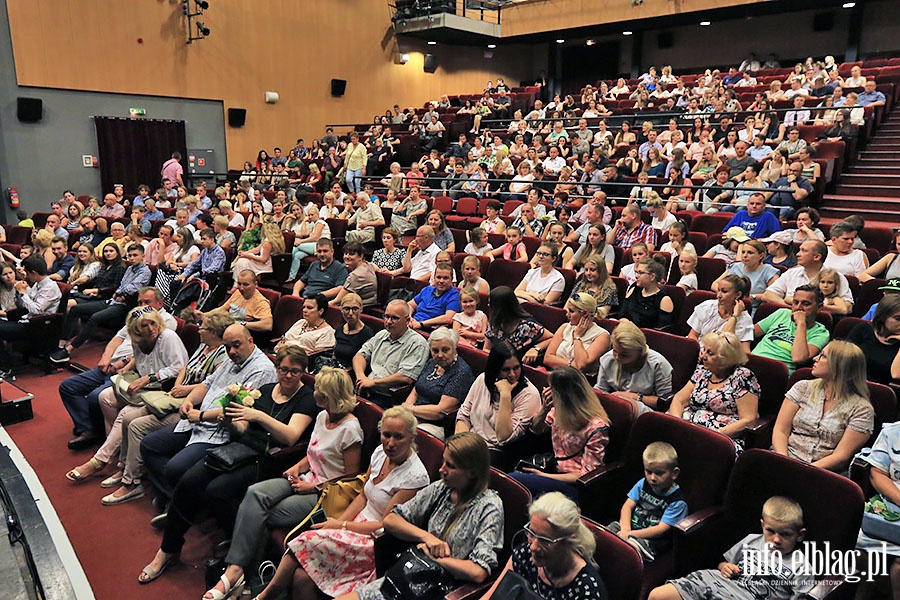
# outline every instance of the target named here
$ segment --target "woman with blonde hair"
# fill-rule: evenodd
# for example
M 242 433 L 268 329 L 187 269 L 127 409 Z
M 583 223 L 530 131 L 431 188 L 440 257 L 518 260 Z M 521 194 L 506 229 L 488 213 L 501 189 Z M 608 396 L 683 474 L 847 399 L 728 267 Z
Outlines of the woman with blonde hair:
M 76 254 L 75 263 L 70 271 L 68 281 L 69 285 L 74 287 L 86 285 L 96 277 L 100 270 L 101 263 L 95 255 L 93 246 L 89 243 L 80 244 Z
M 609 333 L 594 322 L 597 312 L 597 301 L 593 296 L 585 292 L 575 292 L 565 304 L 567 322 L 560 326 L 547 348 L 543 361 L 544 365 L 548 368 L 567 366 L 573 366 L 589 375 L 596 375 L 599 359 L 609 348 L 610 340 Z
M 224 249 L 231 248 L 236 242 L 235 234 L 229 230 L 229 220 L 227 216 L 223 215 L 217 215 L 213 220 L 213 226 L 216 236 L 216 244 Z
M 591 254 L 584 261 L 581 275 L 573 289 L 572 296 L 578 293 L 585 293 L 595 297 L 597 308 L 595 312 L 596 318 L 606 318 L 611 310 L 619 305 L 618 290 L 610 277 L 607 268 L 607 263 L 601 255 Z
M 285 249 L 284 237 L 278 224 L 268 216 L 262 223 L 260 244 L 256 247 L 246 251 L 239 251 L 232 267 L 233 272 L 240 273 L 248 269 L 258 275 L 272 272 L 272 253 L 281 254 Z
M 534 496 L 551 491 L 559 491 L 574 499 L 578 496 L 574 486 L 578 478 L 603 465 L 609 432 L 609 418 L 599 399 L 581 370 L 572 366 L 556 367 L 549 375 L 549 387 L 542 391 L 542 408 L 534 417 L 531 424 L 532 430 L 537 434 L 550 430 L 553 443 L 553 451 L 557 459 L 556 473 L 545 472 L 526 467 L 523 473 L 513 473 L 513 477 L 531 490 Z
M 743 434 L 748 424 L 758 417 L 758 405 L 760 386 L 754 373 L 745 367 L 748 357 L 740 339 L 733 332 L 709 332 L 702 338 L 701 365 L 697 367 L 689 382 L 674 397 L 668 413 L 690 422 L 719 432 L 732 438 L 739 450 L 743 448 Z
M 582 520 L 579 507 L 573 500 L 558 492 L 549 492 L 535 499 L 529 509 L 529 524 L 524 528 L 525 537 L 515 543 L 511 557 L 485 598 L 494 598 L 496 588 L 510 569 L 525 579 L 531 588 L 541 590 L 544 598 L 567 598 L 576 597 L 580 600 L 598 600 L 609 598 L 595 561 L 596 541 L 594 535 Z
M 375 578 L 375 565 L 373 533 L 383 526 L 383 519 L 397 506 L 413 498 L 417 491 L 429 484 L 428 473 L 416 453 L 416 435 L 417 419 L 406 406 L 394 406 L 385 411 L 379 424 L 382 442 L 374 451 L 367 474 L 367 481 L 362 491 L 345 511 L 337 518 L 329 518 L 287 542 L 287 549 L 270 584 L 257 596 L 257 600 L 277 595 L 284 590 L 293 586 L 292 592 L 295 597 L 314 598 L 322 592 L 331 597 L 335 597 Z
M 294 228 L 295 235 L 294 246 L 292 250 L 292 261 L 287 282 L 293 282 L 296 278 L 304 258 L 315 255 L 316 244 L 320 238 L 331 238 L 330 228 L 325 219 L 321 217 L 318 207 L 311 202 L 306 209 L 306 218 Z
M 33 232 L 32 237 L 32 243 L 34 247 L 34 253 L 42 257 L 46 263 L 49 270 L 56 258 L 51 249 L 52 241 L 54 236 L 51 232 L 45 229 L 40 229 Z
M 601 357 L 596 390 L 615 395 L 632 403 L 639 414 L 656 409 L 664 409 L 668 407 L 673 394 L 672 385 L 672 366 L 662 354 L 649 348 L 644 334 L 633 322 L 622 319 L 610 337 L 612 350 Z
M 385 186 L 397 194 L 402 193 L 406 188 L 406 179 L 404 174 L 401 170 L 401 165 L 397 162 L 392 162 L 390 165 L 390 172 L 388 176 L 380 180 L 380 184 Z
M 285 471 L 281 477 L 259 482 L 249 487 L 239 507 L 234 527 L 231 546 L 226 557 L 227 568 L 216 587 L 208 591 L 204 598 L 217 598 L 238 597 L 244 585 L 244 570 L 251 565 L 269 529 L 293 527 L 309 514 L 317 502 L 317 485 L 334 478 L 360 472 L 363 431 L 353 411 L 357 403 L 352 381 L 346 371 L 325 366 L 316 376 L 314 394 L 316 406 L 321 409 L 316 417 L 306 457 Z M 292 352 L 290 346 L 280 352 Z
M 814 360 L 812 372 L 815 379 L 798 381 L 787 393 L 774 427 L 772 445 L 775 452 L 839 473 L 845 471 L 851 459 L 865 444 L 874 430 L 874 410 L 869 400 L 869 390 L 866 378 L 866 357 L 858 346 L 846 341 L 835 340 L 826 345 Z
M 385 531 L 396 537 L 422 545 L 427 554 L 446 567 L 458 582 L 484 582 L 498 566 L 497 550 L 503 546 L 502 538 L 504 511 L 500 497 L 492 490 L 488 489 L 490 466 L 488 449 L 484 439 L 471 431 L 454 435 L 447 440 L 444 452 L 444 462 L 440 470 L 441 478 L 420 491 L 409 501 L 396 507 L 383 518 Z M 381 592 L 384 579 L 380 578 L 359 587 L 345 596 L 341 596 L 341 600 L 380 600 L 387 597 Z
M 126 328 L 133 350 L 133 358 L 118 371 L 118 376 L 130 382 L 125 388 L 128 396 L 136 395 L 156 381 L 165 382 L 176 377 L 189 358 L 183 343 L 175 331 L 167 328 L 159 312 L 150 307 L 138 307 L 131 311 Z M 139 404 L 126 403 L 120 391 L 124 384 L 114 383 L 99 393 L 99 404 L 104 417 L 107 439 L 89 461 L 69 471 L 65 477 L 72 482 L 81 482 L 103 469 L 118 453 L 123 436 L 122 422 L 125 416 L 142 408 Z

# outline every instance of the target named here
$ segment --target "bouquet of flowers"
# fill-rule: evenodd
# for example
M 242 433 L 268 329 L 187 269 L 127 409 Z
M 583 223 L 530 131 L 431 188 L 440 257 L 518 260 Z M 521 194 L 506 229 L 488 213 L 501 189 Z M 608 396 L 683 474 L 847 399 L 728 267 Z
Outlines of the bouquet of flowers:
M 224 409 L 228 407 L 233 402 L 252 409 L 255 402 L 262 395 L 259 391 L 246 385 L 242 386 L 238 384 L 230 384 L 227 388 L 226 393 L 218 400 L 218 404 Z

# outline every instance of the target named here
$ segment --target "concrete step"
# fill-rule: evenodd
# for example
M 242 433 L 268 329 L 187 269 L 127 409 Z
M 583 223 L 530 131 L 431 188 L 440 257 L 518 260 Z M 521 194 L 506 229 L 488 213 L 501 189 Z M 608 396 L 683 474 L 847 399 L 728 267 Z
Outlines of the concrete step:
M 881 140 L 873 141 L 867 145 L 865 152 L 888 152 L 897 153 L 900 149 L 900 140 L 895 141 Z
M 861 196 L 867 196 L 896 198 L 900 199 L 900 186 L 866 185 L 845 185 L 842 183 L 837 186 L 836 194 L 840 195 Z
M 870 167 L 892 167 L 900 165 L 900 157 L 895 153 L 885 153 L 885 156 L 879 157 L 870 157 L 864 156 L 866 152 L 862 152 L 859 160 L 853 164 L 855 166 Z
M 846 195 L 840 194 L 826 194 L 824 205 L 830 208 L 837 208 L 849 210 L 859 210 L 882 211 L 893 215 L 896 220 L 896 214 L 900 214 L 900 198 L 869 196 Z
M 841 185 L 883 186 L 890 187 L 896 187 L 900 188 L 900 174 L 863 174 L 854 172 L 843 174 L 841 178 Z
M 900 176 L 900 162 L 899 160 L 895 166 L 878 166 L 860 162 L 850 167 L 848 171 L 842 176 L 842 180 L 849 174 L 887 175 L 895 175 Z

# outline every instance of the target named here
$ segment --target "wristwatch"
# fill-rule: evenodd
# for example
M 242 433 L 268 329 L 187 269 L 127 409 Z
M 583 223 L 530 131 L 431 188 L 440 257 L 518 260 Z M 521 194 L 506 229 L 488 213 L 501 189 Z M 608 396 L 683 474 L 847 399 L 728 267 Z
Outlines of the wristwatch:
M 152 373 L 148 375 L 148 376 L 150 383 L 158 383 L 159 379 L 156 373 Z

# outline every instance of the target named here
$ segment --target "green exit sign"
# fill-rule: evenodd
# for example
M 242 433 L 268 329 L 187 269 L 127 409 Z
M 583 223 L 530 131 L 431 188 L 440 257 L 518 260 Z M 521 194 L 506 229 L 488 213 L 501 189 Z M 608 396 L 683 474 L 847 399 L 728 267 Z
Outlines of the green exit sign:
M 147 113 L 146 109 L 142 108 L 131 108 L 130 107 L 129 112 L 131 116 L 145 116 Z

